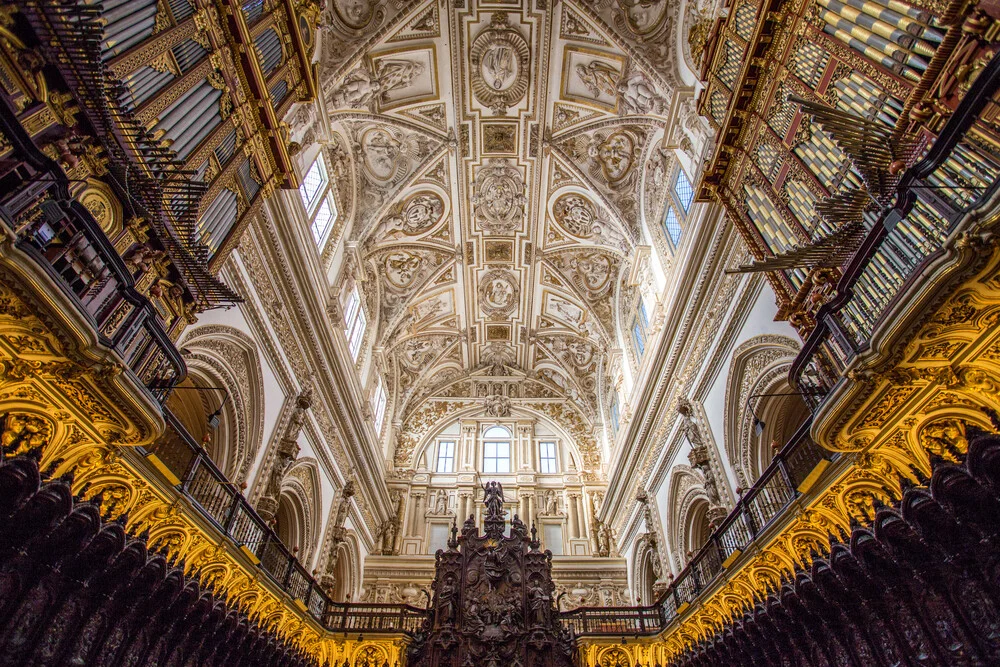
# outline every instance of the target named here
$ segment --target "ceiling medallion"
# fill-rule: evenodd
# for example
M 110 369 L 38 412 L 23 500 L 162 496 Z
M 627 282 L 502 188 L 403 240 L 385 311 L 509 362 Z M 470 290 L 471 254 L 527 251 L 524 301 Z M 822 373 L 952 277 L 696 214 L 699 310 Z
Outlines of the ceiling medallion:
M 527 92 L 528 84 L 530 49 L 526 40 L 515 27 L 508 24 L 506 12 L 494 12 L 490 27 L 482 31 L 473 41 L 470 52 L 470 73 L 473 94 L 478 101 L 488 107 L 497 115 L 504 115 L 507 109 L 521 100 Z
M 558 224 L 572 235 L 582 238 L 590 238 L 600 231 L 600 227 L 597 223 L 597 215 L 593 204 L 586 197 L 572 192 L 560 195 L 553 205 L 553 214 Z
M 479 289 L 479 295 L 482 308 L 486 314 L 492 317 L 504 317 L 510 314 L 517 306 L 518 294 L 518 287 L 514 277 L 509 271 L 495 269 L 487 272 L 482 278 Z
M 520 226 L 526 200 L 524 184 L 519 170 L 505 159 L 491 159 L 488 164 L 480 169 L 476 176 L 474 194 L 471 200 L 475 208 L 475 217 L 481 228 L 488 233 L 499 234 L 510 234 L 517 230 Z
M 667 13 L 668 3 L 662 0 L 617 0 L 618 8 L 620 13 L 616 18 L 616 22 L 620 25 L 624 24 L 627 29 L 640 38 L 647 38 L 656 33 L 663 24 Z

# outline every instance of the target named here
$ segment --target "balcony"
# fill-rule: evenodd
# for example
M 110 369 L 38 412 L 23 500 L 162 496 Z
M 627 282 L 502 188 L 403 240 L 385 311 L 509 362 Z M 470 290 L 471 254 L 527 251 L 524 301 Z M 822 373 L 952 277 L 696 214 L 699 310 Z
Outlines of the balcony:
M 59 166 L 40 152 L 17 122 L 13 111 L 5 101 L 0 100 L 0 134 L 12 144 L 20 160 L 7 160 L 0 164 L 0 222 L 20 250 L 43 271 L 89 323 L 101 343 L 118 354 L 123 364 L 154 401 L 163 404 L 172 387 L 187 374 L 184 363 L 168 336 L 152 303 L 136 289 L 135 279 L 118 253 L 89 211 L 72 198 L 69 192 L 70 181 Z
M 929 285 L 928 273 L 993 199 L 1000 185 L 1000 153 L 996 148 L 998 138 L 990 122 L 1000 113 L 1000 104 L 995 99 L 1000 81 L 1000 54 L 992 57 L 925 156 L 902 176 L 894 205 L 873 216 L 868 236 L 843 273 L 834 298 L 817 311 L 817 323 L 792 367 L 791 378 L 804 393 L 815 415 L 836 386 L 849 381 L 845 376 L 855 359 L 869 351 L 872 336 L 894 318 L 899 305 L 909 302 L 915 292 Z
M 778 453 L 753 486 L 745 492 L 729 514 L 713 532 L 709 539 L 677 577 L 656 604 L 646 607 L 602 608 L 583 608 L 560 614 L 563 624 L 577 636 L 618 636 L 655 635 L 665 629 L 676 619 L 705 591 L 710 588 L 727 568 L 760 537 L 788 513 L 795 500 L 812 488 L 825 470 L 837 456 L 815 444 L 809 436 L 810 421 L 806 421 Z

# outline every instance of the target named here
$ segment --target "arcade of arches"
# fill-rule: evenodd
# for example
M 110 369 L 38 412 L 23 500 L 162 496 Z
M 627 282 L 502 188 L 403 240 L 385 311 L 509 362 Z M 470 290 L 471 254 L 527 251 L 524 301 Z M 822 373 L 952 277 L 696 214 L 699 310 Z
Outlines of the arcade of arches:
M 1000 660 L 1000 586 L 995 578 L 1000 414 L 1000 194 L 1000 7 L 992 0 L 114 0 L 0 0 L 0 665 L 557 666 L 995 664 Z

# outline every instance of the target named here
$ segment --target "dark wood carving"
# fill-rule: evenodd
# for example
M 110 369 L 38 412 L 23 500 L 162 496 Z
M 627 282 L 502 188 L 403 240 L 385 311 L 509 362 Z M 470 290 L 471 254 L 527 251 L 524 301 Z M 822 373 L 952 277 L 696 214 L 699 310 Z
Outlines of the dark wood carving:
M 550 551 L 541 552 L 534 527 L 529 538 L 527 526 L 515 515 L 506 534 L 502 486 L 495 481 L 484 486 L 486 511 L 484 535 L 480 535 L 472 516 L 465 522 L 460 536 L 455 525 L 447 549 L 437 551 L 432 611 L 425 630 L 416 636 L 409 652 L 409 667 L 570 667 L 573 663 L 574 641 L 559 622 L 554 603 L 554 586 L 551 576 L 552 557 Z
M 124 665 L 314 667 L 316 662 L 199 585 L 197 579 L 184 576 L 182 564 L 170 564 L 164 556 L 148 549 L 144 538 L 129 537 L 120 521 L 107 521 L 101 517 L 99 498 L 84 503 L 74 499 L 67 480 L 42 481 L 36 460 L 30 454 L 4 459 L 0 452 L 0 667 L 85 665 L 108 667 Z
M 877 504 L 867 526 L 856 524 L 849 535 L 831 536 L 830 553 L 815 556 L 809 569 L 800 572 L 713 637 L 687 651 L 673 665 L 776 665 L 1000 665 L 1000 436 L 970 432 L 970 445 L 962 465 L 932 459 L 933 475 L 925 486 L 902 480 L 902 498 L 891 507 Z M 950 455 L 957 460 L 964 454 L 954 450 Z

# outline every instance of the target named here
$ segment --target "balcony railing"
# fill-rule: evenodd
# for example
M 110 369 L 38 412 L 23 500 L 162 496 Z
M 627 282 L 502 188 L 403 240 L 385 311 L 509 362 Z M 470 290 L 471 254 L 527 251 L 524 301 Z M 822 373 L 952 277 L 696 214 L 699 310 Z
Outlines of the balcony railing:
M 104 344 L 115 350 L 156 401 L 163 403 L 176 382 L 187 374 L 184 363 L 165 331 L 154 306 L 135 287 L 133 276 L 90 212 L 70 196 L 68 179 L 60 167 L 37 149 L 19 123 L 6 100 L 0 99 L 0 132 L 13 146 L 20 161 L 7 160 L 0 168 L 0 221 L 16 239 L 17 247 L 31 257 L 62 289 L 87 319 Z
M 323 619 L 323 626 L 332 632 L 355 633 L 403 633 L 411 636 L 420 630 L 428 616 L 426 610 L 406 605 L 350 603 L 341 603 L 331 602 Z
M 805 393 L 814 412 L 838 382 L 851 362 L 869 347 L 869 337 L 905 292 L 920 280 L 928 266 L 944 252 L 945 244 L 959 228 L 993 198 L 1000 184 L 1000 154 L 992 147 L 998 138 L 985 119 L 997 117 L 1000 106 L 994 99 L 1000 86 L 1000 53 L 982 71 L 923 159 L 904 174 L 898 187 L 895 205 L 872 217 L 872 229 L 861 248 L 846 269 L 838 285 L 837 296 L 817 312 L 817 324 L 792 367 L 791 377 Z
M 298 600 L 318 620 L 322 620 L 332 602 L 309 573 L 243 496 L 240 490 L 217 468 L 203 448 L 196 442 L 174 415 L 164 409 L 168 429 L 159 440 L 144 449 L 144 453 L 153 455 L 177 478 L 179 491 L 193 501 L 194 506 L 222 532 L 228 536 L 270 576 L 271 580 L 294 600 Z
M 560 613 L 560 620 L 563 626 L 575 636 L 589 635 L 594 636 L 622 636 L 651 635 L 659 633 L 664 627 L 662 612 L 659 606 L 646 606 L 644 607 L 618 607 L 580 608 Z
M 744 493 L 734 508 L 714 531 L 706 544 L 690 561 L 655 605 L 644 607 L 600 608 L 582 608 L 559 614 L 563 624 L 576 635 L 594 635 L 621 636 L 657 634 L 664 629 L 692 602 L 743 552 L 803 493 L 807 491 L 835 455 L 814 443 L 809 436 L 811 421 L 806 421 L 779 452 L 754 485 Z
M 238 488 L 215 465 L 207 453 L 172 413 L 165 408 L 167 430 L 159 440 L 142 450 L 144 454 L 152 454 L 176 479 L 176 486 L 217 529 L 227 536 L 264 571 L 275 584 L 305 609 L 327 629 L 333 632 L 374 632 L 411 634 L 418 630 L 426 617 L 425 610 L 403 605 L 334 602 L 249 503 Z

